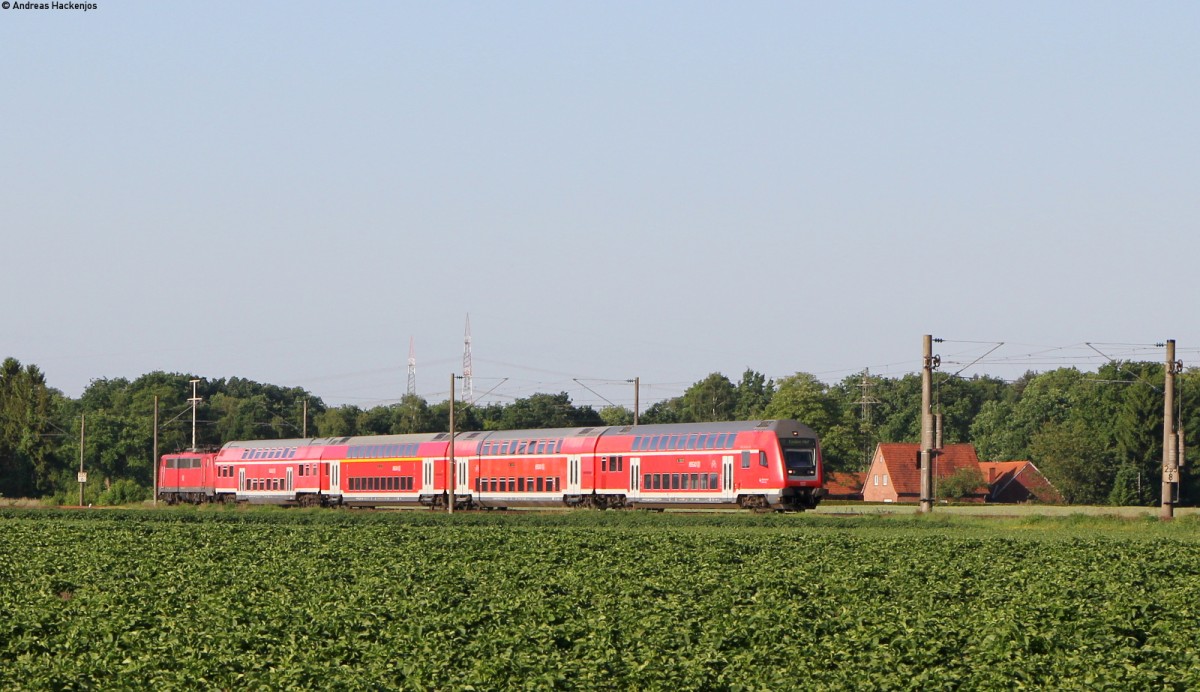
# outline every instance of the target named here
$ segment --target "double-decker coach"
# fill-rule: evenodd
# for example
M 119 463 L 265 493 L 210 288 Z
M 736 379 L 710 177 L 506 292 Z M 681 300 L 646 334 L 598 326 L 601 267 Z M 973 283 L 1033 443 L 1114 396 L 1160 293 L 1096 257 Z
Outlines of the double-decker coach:
M 452 497 L 456 507 L 562 506 L 599 508 L 734 507 L 757 509 L 802 509 L 815 507 L 824 493 L 819 441 L 811 428 L 789 420 L 468 432 L 455 435 L 452 455 L 449 433 L 229 442 L 217 454 L 177 454 L 162 457 L 158 495 L 168 502 L 237 501 L 278 505 L 423 506 L 445 507 Z

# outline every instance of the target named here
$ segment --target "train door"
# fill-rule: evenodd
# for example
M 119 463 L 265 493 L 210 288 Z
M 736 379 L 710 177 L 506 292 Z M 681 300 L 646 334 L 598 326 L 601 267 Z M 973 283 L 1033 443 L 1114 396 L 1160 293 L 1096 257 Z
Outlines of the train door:
M 433 494 L 435 491 L 435 469 L 434 467 L 435 461 L 431 459 L 427 459 L 423 461 L 422 494 Z
M 330 487 L 329 489 L 331 494 L 339 495 L 343 492 L 340 487 L 340 461 L 331 461 L 330 464 L 330 482 L 329 480 Z
M 286 490 L 290 492 L 294 490 L 293 470 L 292 466 L 286 469 Z
M 630 476 L 628 486 L 630 499 L 636 498 L 640 497 L 640 485 L 641 481 L 640 470 L 640 458 L 632 458 L 630 461 Z
M 464 459 L 456 459 L 456 463 L 457 467 L 455 475 L 455 495 L 466 495 L 470 493 L 470 484 L 468 476 L 468 471 L 469 461 Z
M 247 490 L 246 479 L 246 469 L 243 467 L 238 469 L 238 483 L 237 488 L 238 492 L 244 492 Z
M 576 495 L 581 493 L 581 482 L 580 475 L 581 462 L 579 456 L 570 456 L 568 459 L 568 473 L 566 494 Z
M 723 457 L 723 482 L 722 489 L 724 497 L 733 499 L 736 495 L 736 489 L 734 481 L 734 457 L 728 455 Z

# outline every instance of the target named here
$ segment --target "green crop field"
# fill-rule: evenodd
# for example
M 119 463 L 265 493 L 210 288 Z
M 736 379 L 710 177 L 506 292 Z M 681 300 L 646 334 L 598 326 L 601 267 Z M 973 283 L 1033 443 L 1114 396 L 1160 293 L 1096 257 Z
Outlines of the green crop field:
M 1169 524 L 1106 517 L 1024 518 L 765 516 L 738 514 L 682 515 L 611 512 L 437 515 L 426 512 L 183 510 L 52 511 L 0 509 L 0 689 L 218 688 L 621 689 L 1168 688 L 1200 688 L 1200 520 L 1189 515 Z

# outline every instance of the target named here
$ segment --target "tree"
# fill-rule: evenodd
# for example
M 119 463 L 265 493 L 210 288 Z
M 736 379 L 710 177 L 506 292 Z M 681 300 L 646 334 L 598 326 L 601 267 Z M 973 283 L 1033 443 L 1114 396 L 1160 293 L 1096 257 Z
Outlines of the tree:
M 752 370 L 748 368 L 743 374 L 741 380 L 736 388 L 736 400 L 733 415 L 736 420 L 752 420 L 760 417 L 772 398 L 774 391 L 774 382 L 766 379 L 763 374 Z
M 55 393 L 47 387 L 43 373 L 34 365 L 23 366 L 15 358 L 6 358 L 0 366 L 0 495 L 8 497 L 26 497 L 51 491 L 58 464 L 54 454 L 52 441 L 57 433 L 52 417 L 55 406 Z
M 605 425 L 612 426 L 625 426 L 632 425 L 634 419 L 632 411 L 622 406 L 610 405 L 603 408 L 598 412 Z
M 776 391 L 770 402 L 763 412 L 766 417 L 774 419 L 794 419 L 811 427 L 820 435 L 829 430 L 837 419 L 837 404 L 828 393 L 828 387 L 813 375 L 802 372 L 782 379 L 778 382 Z
M 427 401 L 416 394 L 406 394 L 397 406 L 395 421 L 391 432 L 399 434 L 434 432 L 433 422 Z
M 983 404 L 970 427 L 970 438 L 976 446 L 980 458 L 988 460 L 1013 460 L 1028 458 L 1028 441 L 1024 431 L 1018 431 L 1010 424 L 1015 415 L 1015 406 L 1012 402 L 992 400 Z
M 557 428 L 604 425 L 604 421 L 596 411 L 590 407 L 574 407 L 566 391 L 555 394 L 535 394 L 527 398 L 517 400 L 505 407 L 501 420 L 503 429 L 515 430 L 520 429 Z
M 1114 422 L 1116 458 L 1121 472 L 1115 478 L 1124 486 L 1119 490 L 1114 487 L 1118 499 L 1124 504 L 1148 505 L 1158 500 L 1161 493 L 1161 474 L 1163 431 L 1163 395 L 1161 391 L 1152 387 L 1144 380 L 1139 380 L 1126 387 L 1121 407 Z M 1158 368 L 1160 379 L 1162 369 Z
M 738 397 L 736 389 L 730 380 L 720 373 L 712 373 L 704 379 L 694 384 L 683 393 L 681 403 L 683 422 L 702 422 L 725 421 L 733 419 Z
M 917 374 L 909 374 L 897 379 L 884 379 L 880 381 L 875 395 L 880 402 L 875 411 L 879 421 L 876 431 L 878 440 L 892 442 L 918 442 L 920 437 L 921 379 Z
M 1112 484 L 1111 460 L 1108 451 L 1081 419 L 1070 419 L 1062 422 L 1047 421 L 1033 437 L 1030 446 L 1030 457 L 1068 503 L 1102 504 L 1108 497 Z
M 322 437 L 336 437 L 351 436 L 359 434 L 357 424 L 362 411 L 359 407 L 351 405 L 344 405 L 339 407 L 329 408 L 315 416 L 313 421 L 318 435 Z
M 674 397 L 654 403 L 643 412 L 639 419 L 642 424 L 666 424 L 686 422 L 681 397 Z

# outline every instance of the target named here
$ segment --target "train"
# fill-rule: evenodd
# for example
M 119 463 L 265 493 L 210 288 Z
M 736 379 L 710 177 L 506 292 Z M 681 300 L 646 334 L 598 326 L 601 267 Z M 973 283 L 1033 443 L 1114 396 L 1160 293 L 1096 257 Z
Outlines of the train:
M 469 509 L 501 509 L 521 507 L 620 508 L 731 508 L 796 511 L 815 508 L 825 493 L 820 442 L 812 428 L 791 419 L 727 422 L 464 432 L 455 434 L 437 433 L 245 441 L 228 442 L 215 451 L 167 454 L 160 457 L 156 493 L 166 503 L 238 502 L 287 506 L 414 507 Z

